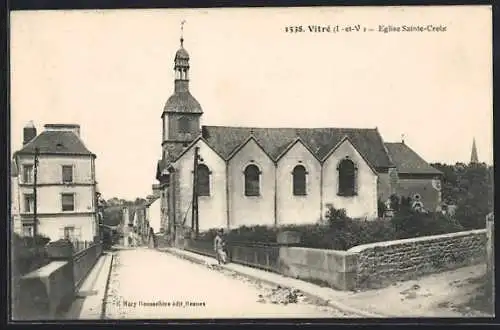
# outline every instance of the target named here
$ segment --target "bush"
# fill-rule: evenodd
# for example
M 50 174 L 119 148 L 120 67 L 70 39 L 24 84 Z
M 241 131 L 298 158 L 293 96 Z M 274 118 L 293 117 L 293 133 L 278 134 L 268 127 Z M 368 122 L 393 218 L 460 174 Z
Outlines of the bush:
M 50 262 L 45 247 L 50 240 L 49 238 L 40 235 L 35 237 L 22 237 L 17 234 L 13 234 L 12 239 L 12 263 L 14 275 L 23 275 L 41 267 L 49 263 Z
M 402 239 L 416 237 L 435 235 L 443 234 L 452 232 L 456 232 L 464 230 L 463 226 L 462 226 L 451 218 L 439 213 L 422 213 L 410 210 L 402 212 L 398 212 L 391 220 L 396 235 L 395 239 Z
M 300 246 L 323 249 L 346 250 L 358 245 L 415 237 L 435 235 L 453 232 L 461 231 L 465 228 L 450 217 L 445 216 L 440 213 L 421 213 L 411 210 L 409 198 L 399 198 L 394 195 L 391 199 L 398 211 L 392 219 L 379 218 L 374 220 L 353 219 L 348 217 L 344 209 L 337 209 L 332 205 L 328 205 L 325 220 L 315 224 L 305 225 L 289 225 L 278 228 L 264 226 L 242 227 L 232 230 L 226 235 L 228 242 L 247 242 L 276 243 L 278 231 L 294 231 L 300 234 Z M 217 229 L 212 229 L 200 235 L 200 239 L 211 240 L 215 237 Z

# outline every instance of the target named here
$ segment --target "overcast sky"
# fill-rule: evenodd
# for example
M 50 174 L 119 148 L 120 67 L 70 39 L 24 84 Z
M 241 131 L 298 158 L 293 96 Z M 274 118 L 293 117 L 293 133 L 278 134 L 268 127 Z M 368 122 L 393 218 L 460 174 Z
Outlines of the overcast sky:
M 120 197 L 129 199 L 150 194 L 155 178 L 156 163 L 161 156 L 161 115 L 164 104 L 173 91 L 173 58 L 179 46 L 180 22 L 185 19 L 185 46 L 191 57 L 191 92 L 203 106 L 202 124 L 275 127 L 377 127 L 385 141 L 400 141 L 403 133 L 407 143 L 429 162 L 469 162 L 472 140 L 476 138 L 480 161 L 491 163 L 493 150 L 492 119 L 491 11 L 489 7 L 381 8 L 351 8 L 160 10 L 58 11 L 11 13 L 11 120 L 12 150 L 22 146 L 22 127 L 32 119 L 40 132 L 46 123 L 79 123 L 84 144 L 97 155 L 97 179 L 105 198 Z M 379 25 L 430 24 L 447 26 L 447 32 L 353 33 L 285 33 L 285 25 L 358 25 L 378 30 Z

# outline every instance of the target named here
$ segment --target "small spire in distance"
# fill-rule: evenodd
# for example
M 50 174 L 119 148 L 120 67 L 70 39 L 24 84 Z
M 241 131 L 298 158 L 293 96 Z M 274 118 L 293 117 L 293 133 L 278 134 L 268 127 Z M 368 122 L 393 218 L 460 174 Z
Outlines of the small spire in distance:
M 405 144 L 405 134 L 403 134 L 405 133 L 401 134 L 401 138 L 402 144 Z
M 478 157 L 476 145 L 475 138 L 473 138 L 473 141 L 471 155 L 470 163 L 478 163 Z

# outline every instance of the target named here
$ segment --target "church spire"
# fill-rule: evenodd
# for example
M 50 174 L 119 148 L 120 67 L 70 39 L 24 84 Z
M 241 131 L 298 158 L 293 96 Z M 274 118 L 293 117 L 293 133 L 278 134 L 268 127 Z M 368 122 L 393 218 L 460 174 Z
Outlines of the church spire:
M 473 141 L 471 155 L 470 163 L 473 164 L 478 163 L 478 156 L 477 151 L 475 138 L 473 138 Z
M 184 48 L 184 25 L 186 22 L 184 19 L 181 23 L 181 27 L 180 46 L 179 50 L 176 52 L 174 63 L 175 77 L 175 92 L 187 92 L 189 89 L 189 56 L 188 52 Z

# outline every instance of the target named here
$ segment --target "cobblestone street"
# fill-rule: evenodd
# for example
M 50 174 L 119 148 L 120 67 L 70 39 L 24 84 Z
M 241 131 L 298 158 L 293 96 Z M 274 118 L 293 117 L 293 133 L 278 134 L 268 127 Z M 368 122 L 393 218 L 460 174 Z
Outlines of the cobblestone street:
M 119 250 L 114 257 L 106 303 L 106 319 L 161 319 L 184 318 L 330 318 L 353 317 L 329 306 L 318 306 L 310 302 L 297 291 L 265 285 L 217 268 L 212 265 L 203 265 L 195 264 L 168 254 L 144 248 L 126 250 Z

